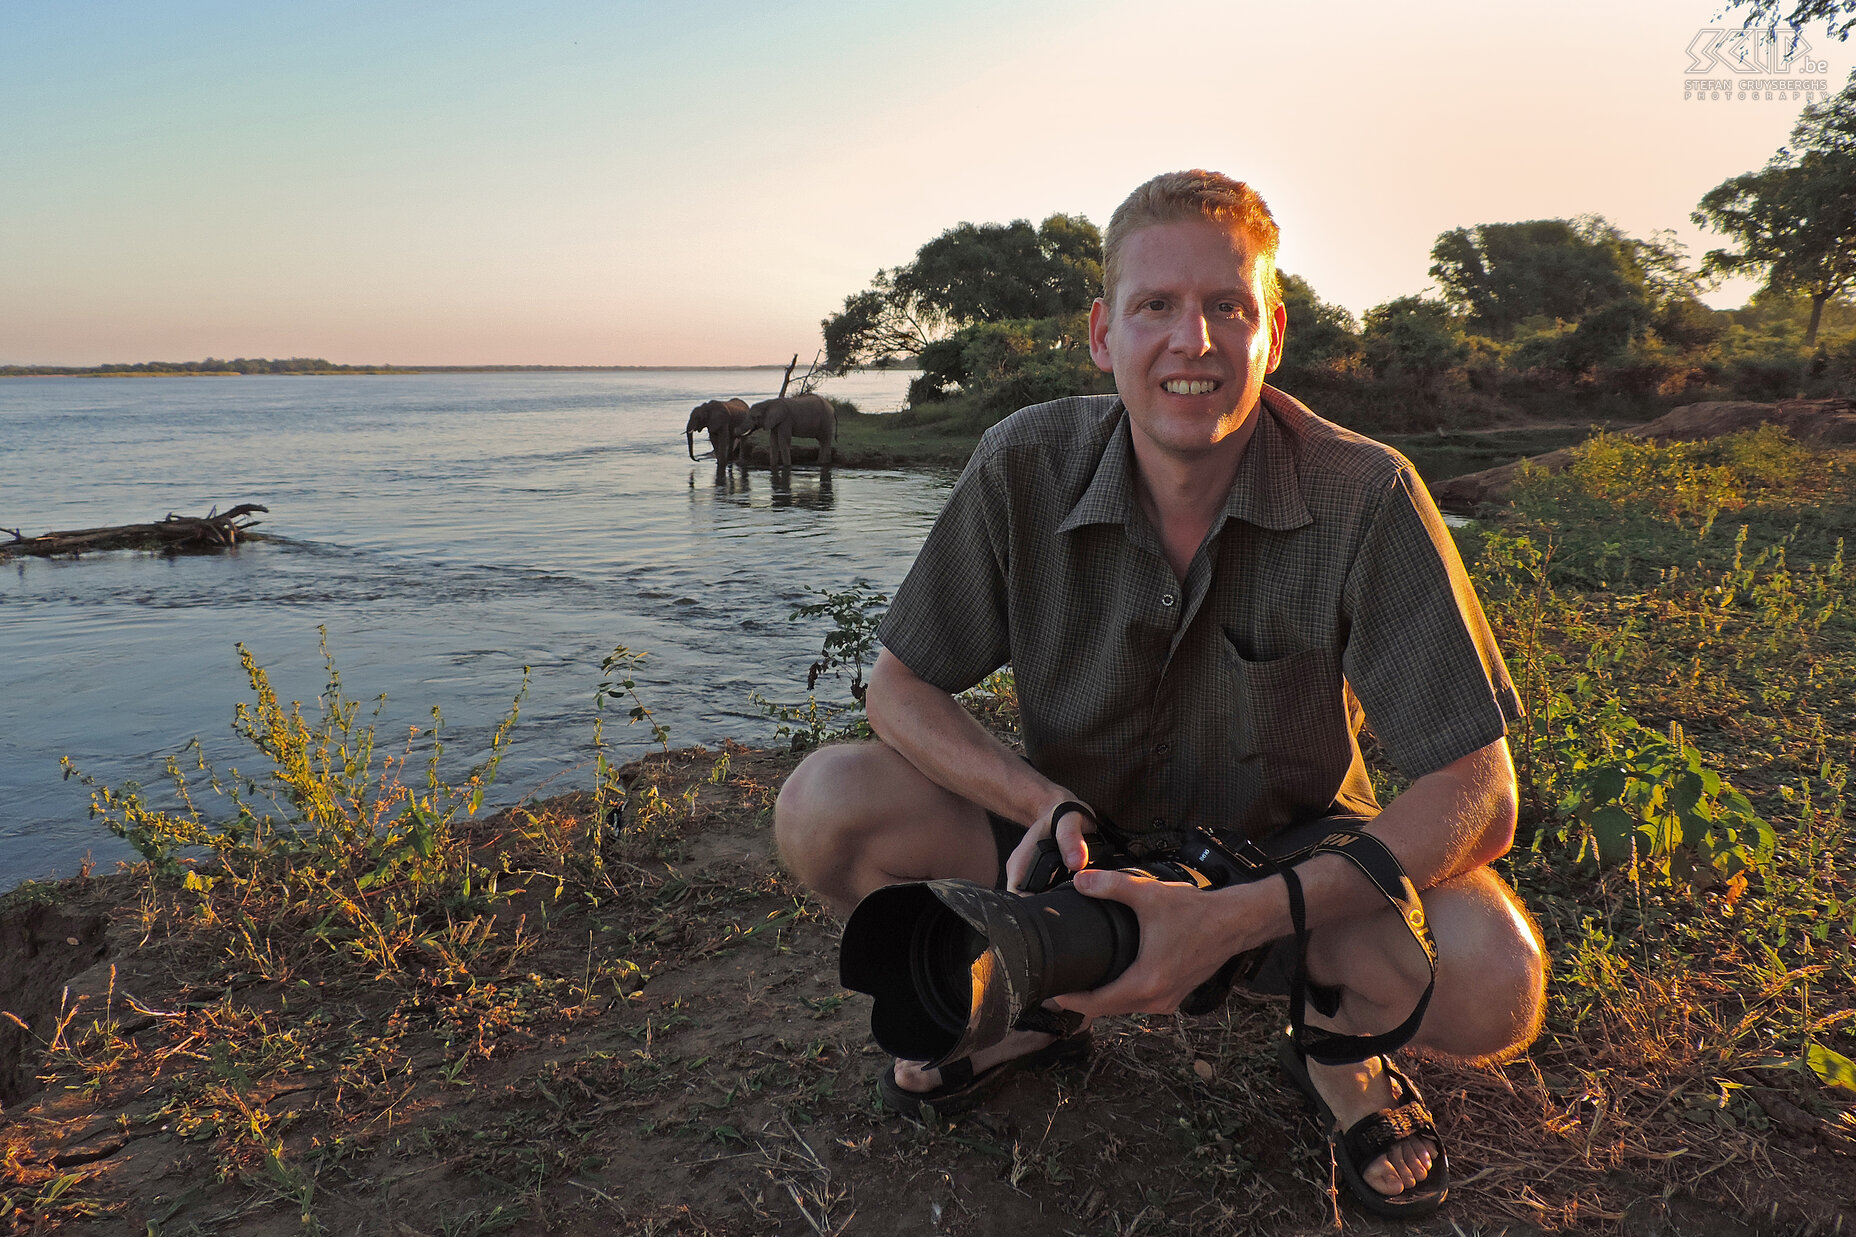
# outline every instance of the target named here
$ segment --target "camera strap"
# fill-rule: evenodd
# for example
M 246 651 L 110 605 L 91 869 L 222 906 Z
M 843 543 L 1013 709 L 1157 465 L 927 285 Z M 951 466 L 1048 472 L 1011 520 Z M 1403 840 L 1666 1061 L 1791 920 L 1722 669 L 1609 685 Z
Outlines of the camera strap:
M 1296 960 L 1289 991 L 1292 1037 L 1308 1056 L 1325 1064 L 1352 1064 L 1404 1046 L 1416 1032 L 1435 990 L 1436 950 L 1418 893 L 1391 851 L 1376 837 L 1357 829 L 1336 827 L 1314 845 L 1291 855 L 1271 858 L 1251 843 L 1249 847 L 1285 879 L 1295 940 Z M 1409 1016 L 1394 1029 L 1374 1035 L 1345 1035 L 1305 1025 L 1308 992 L 1306 958 L 1309 935 L 1303 890 L 1293 866 L 1321 854 L 1335 854 L 1351 862 L 1392 906 L 1424 954 L 1430 974 L 1426 987 Z M 1242 858 L 1255 863 L 1254 856 L 1246 854 Z
M 1418 892 L 1396 858 L 1380 839 L 1362 830 L 1336 824 L 1316 842 L 1286 854 L 1272 855 L 1252 840 L 1225 841 L 1201 828 L 1191 832 L 1244 871 L 1238 880 L 1253 881 L 1280 874 L 1285 880 L 1295 941 L 1295 959 L 1289 994 L 1292 1035 L 1309 1057 L 1326 1064 L 1350 1064 L 1401 1048 L 1415 1035 L 1435 989 L 1436 949 Z M 1307 1026 L 1305 1019 L 1309 996 L 1305 961 L 1309 936 L 1304 893 L 1294 866 L 1322 854 L 1340 855 L 1360 871 L 1394 910 L 1422 951 L 1430 973 L 1426 988 L 1405 1020 L 1392 1030 L 1372 1035 L 1347 1035 Z M 1221 1004 L 1247 955 L 1235 956 L 1181 1004 L 1183 1013 L 1204 1014 Z M 1052 821 L 1073 810 L 1085 814 L 1112 846 L 1128 852 L 1136 838 L 1084 804 L 1067 800 L 1052 812 Z M 1019 1028 L 1067 1034 L 1050 1010 L 1027 1011 Z

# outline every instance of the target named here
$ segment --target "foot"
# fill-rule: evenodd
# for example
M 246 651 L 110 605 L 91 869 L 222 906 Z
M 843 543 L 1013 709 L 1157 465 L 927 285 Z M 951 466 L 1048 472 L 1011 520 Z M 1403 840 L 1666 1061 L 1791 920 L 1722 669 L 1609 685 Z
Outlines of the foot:
M 1379 1057 L 1355 1064 L 1327 1065 L 1310 1058 L 1306 1062 L 1310 1079 L 1334 1114 L 1339 1129 L 1346 1130 L 1366 1116 L 1401 1102 Z M 1428 1176 L 1438 1148 L 1429 1138 L 1411 1136 L 1396 1143 L 1361 1172 L 1362 1179 L 1374 1190 L 1390 1198 L 1409 1189 Z
M 1039 1032 L 1013 1031 L 997 1043 L 973 1053 L 970 1058 L 974 1074 L 979 1075 L 1002 1062 L 1027 1055 L 1040 1050 L 1055 1041 L 1056 1036 Z M 896 1083 L 903 1090 L 919 1094 L 931 1091 L 942 1084 L 939 1069 L 923 1069 L 923 1063 L 898 1060 L 894 1067 Z M 1090 1024 L 1086 1019 L 1077 1031 Z

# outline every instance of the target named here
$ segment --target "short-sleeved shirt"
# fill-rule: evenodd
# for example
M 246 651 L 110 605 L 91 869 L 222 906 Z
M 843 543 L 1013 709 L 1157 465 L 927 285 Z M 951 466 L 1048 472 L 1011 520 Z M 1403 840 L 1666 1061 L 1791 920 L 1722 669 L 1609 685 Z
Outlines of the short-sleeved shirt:
M 1254 430 L 1223 508 L 1180 581 L 1138 503 L 1128 415 L 1115 396 L 1068 398 L 1020 410 L 985 433 L 879 629 L 880 642 L 918 677 L 953 694 L 1009 661 L 1014 669 L 1026 756 L 1037 769 L 1132 832 L 1150 833 L 1159 845 L 1193 824 L 1259 838 L 1297 820 L 1378 810 L 1357 741 L 1363 720 L 1402 773 L 1414 779 L 1500 739 L 1521 707 L 1447 529 L 1412 466 L 1395 450 L 1321 419 L 1281 391 L 1265 386 Z

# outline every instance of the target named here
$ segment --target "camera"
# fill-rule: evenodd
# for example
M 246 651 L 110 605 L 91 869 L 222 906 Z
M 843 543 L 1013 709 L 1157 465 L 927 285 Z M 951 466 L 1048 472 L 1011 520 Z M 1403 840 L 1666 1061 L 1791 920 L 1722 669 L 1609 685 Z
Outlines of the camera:
M 879 1046 L 896 1057 L 937 1067 L 997 1042 L 1050 997 L 1104 986 L 1132 965 L 1139 951 L 1139 924 L 1134 910 L 1118 902 L 1086 896 L 1074 887 L 1054 839 L 1045 838 L 1020 895 L 957 879 L 898 884 L 875 890 L 860 902 L 845 925 L 840 952 L 840 979 L 845 987 L 873 996 L 872 1033 Z M 1142 859 L 1111 849 L 1097 862 L 1102 840 L 1090 836 L 1091 867 L 1112 868 L 1209 889 L 1257 879 L 1279 870 L 1276 863 L 1249 841 L 1230 849 L 1205 829 L 1193 829 L 1173 852 Z M 1181 1006 L 1189 1013 L 1209 1012 L 1228 992 L 1232 967 L 1227 965 Z

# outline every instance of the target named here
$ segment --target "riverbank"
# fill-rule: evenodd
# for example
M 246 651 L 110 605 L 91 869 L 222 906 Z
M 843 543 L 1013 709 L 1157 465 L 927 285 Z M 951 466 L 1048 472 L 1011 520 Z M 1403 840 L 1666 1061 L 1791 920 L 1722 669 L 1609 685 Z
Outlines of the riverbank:
M 26 889 L 0 911 L 11 974 L 44 995 L 29 1021 L 40 1044 L 0 1116 L 9 1180 L 0 1193 L 0 1223 L 20 1232 L 483 1233 L 507 1230 L 572 1234 L 843 1232 L 853 1216 L 870 1232 L 1302 1233 L 1333 1223 L 1324 1149 L 1271 1060 L 1282 1008 L 1239 1000 L 1205 1019 L 1147 1015 L 1104 1023 L 1091 1064 L 1017 1082 L 982 1114 L 951 1128 L 920 1130 L 879 1112 L 871 1082 L 883 1061 L 868 1040 L 868 1002 L 837 987 L 833 921 L 773 863 L 768 807 L 794 756 L 736 748 L 676 751 L 627 770 L 680 811 L 645 834 L 633 820 L 597 877 L 579 860 L 595 828 L 590 795 L 569 796 L 489 819 L 472 832 L 481 860 L 500 873 L 489 904 L 384 970 L 287 938 L 216 892 L 129 874 Z M 1565 937 L 1567 892 L 1525 860 L 1516 874 L 1557 944 L 1555 1017 L 1531 1054 L 1506 1066 L 1411 1065 L 1447 1137 L 1458 1184 L 1443 1215 L 1408 1232 L 1449 1234 L 1451 1217 L 1531 1231 L 1670 1231 L 1731 1237 L 1771 1231 L 1831 1233 L 1855 1143 L 1821 1118 L 1811 1094 L 1782 1075 L 1719 1070 L 1679 1041 L 1733 1008 L 1730 992 L 1639 987 L 1630 952 Z M 13 969 L 26 939 L 39 951 L 34 973 Z M 1348 1209 L 1347 1222 L 1364 1232 L 1394 1231 Z
M 869 468 L 963 467 L 984 431 L 996 420 L 969 400 L 959 397 L 887 415 L 840 410 L 834 462 L 841 467 Z M 1577 444 L 1599 428 L 1620 428 L 1637 420 L 1576 420 L 1560 414 L 1529 420 L 1518 415 L 1512 423 L 1443 427 L 1417 432 L 1391 432 L 1343 422 L 1404 452 L 1426 479 L 1442 480 Z M 815 459 L 810 443 L 799 439 L 795 445 L 795 460 Z M 765 447 L 758 439 L 756 459 L 764 465 Z M 1320 413 L 1321 402 L 1311 399 L 1311 406 Z
M 1013 1082 L 989 1109 L 949 1129 L 915 1130 L 876 1109 L 867 1001 L 837 987 L 835 924 L 774 862 L 769 809 L 795 754 L 730 746 L 662 752 L 597 777 L 603 804 L 588 790 L 477 819 L 467 809 L 479 782 L 441 783 L 412 811 L 392 772 L 287 761 L 297 831 L 217 832 L 227 862 L 23 887 L 0 902 L 0 1079 L 0 1221 L 26 1232 L 488 1232 L 758 1234 L 773 1232 L 1291 1234 L 1335 1224 L 1325 1150 L 1271 1061 L 1281 1004 L 1238 1000 L 1202 1020 L 1160 1014 L 1105 1021 L 1089 1066 Z M 1414 1232 L 1837 1233 L 1845 1229 L 1856 1126 L 1856 853 L 1847 793 L 1856 740 L 1856 580 L 1845 570 L 1842 539 L 1856 521 L 1856 455 L 1805 448 L 1770 428 L 1696 445 L 1598 439 L 1560 475 L 1523 478 L 1506 512 L 1463 540 L 1470 570 L 1529 712 L 1511 732 L 1523 797 L 1523 836 L 1499 866 L 1537 918 L 1552 965 L 1546 1026 L 1527 1055 L 1499 1065 L 1411 1064 L 1450 1145 L 1454 1201 Z M 257 736 L 284 753 L 357 749 L 337 698 L 302 732 L 258 690 Z M 132 814 L 121 799 L 110 810 L 154 851 L 188 835 L 189 819 Z M 1006 691 L 974 703 L 989 725 L 1014 734 Z M 1403 782 L 1368 744 L 1371 774 L 1383 798 Z M 1340 1203 L 1346 1221 L 1368 1232 L 1392 1232 Z

